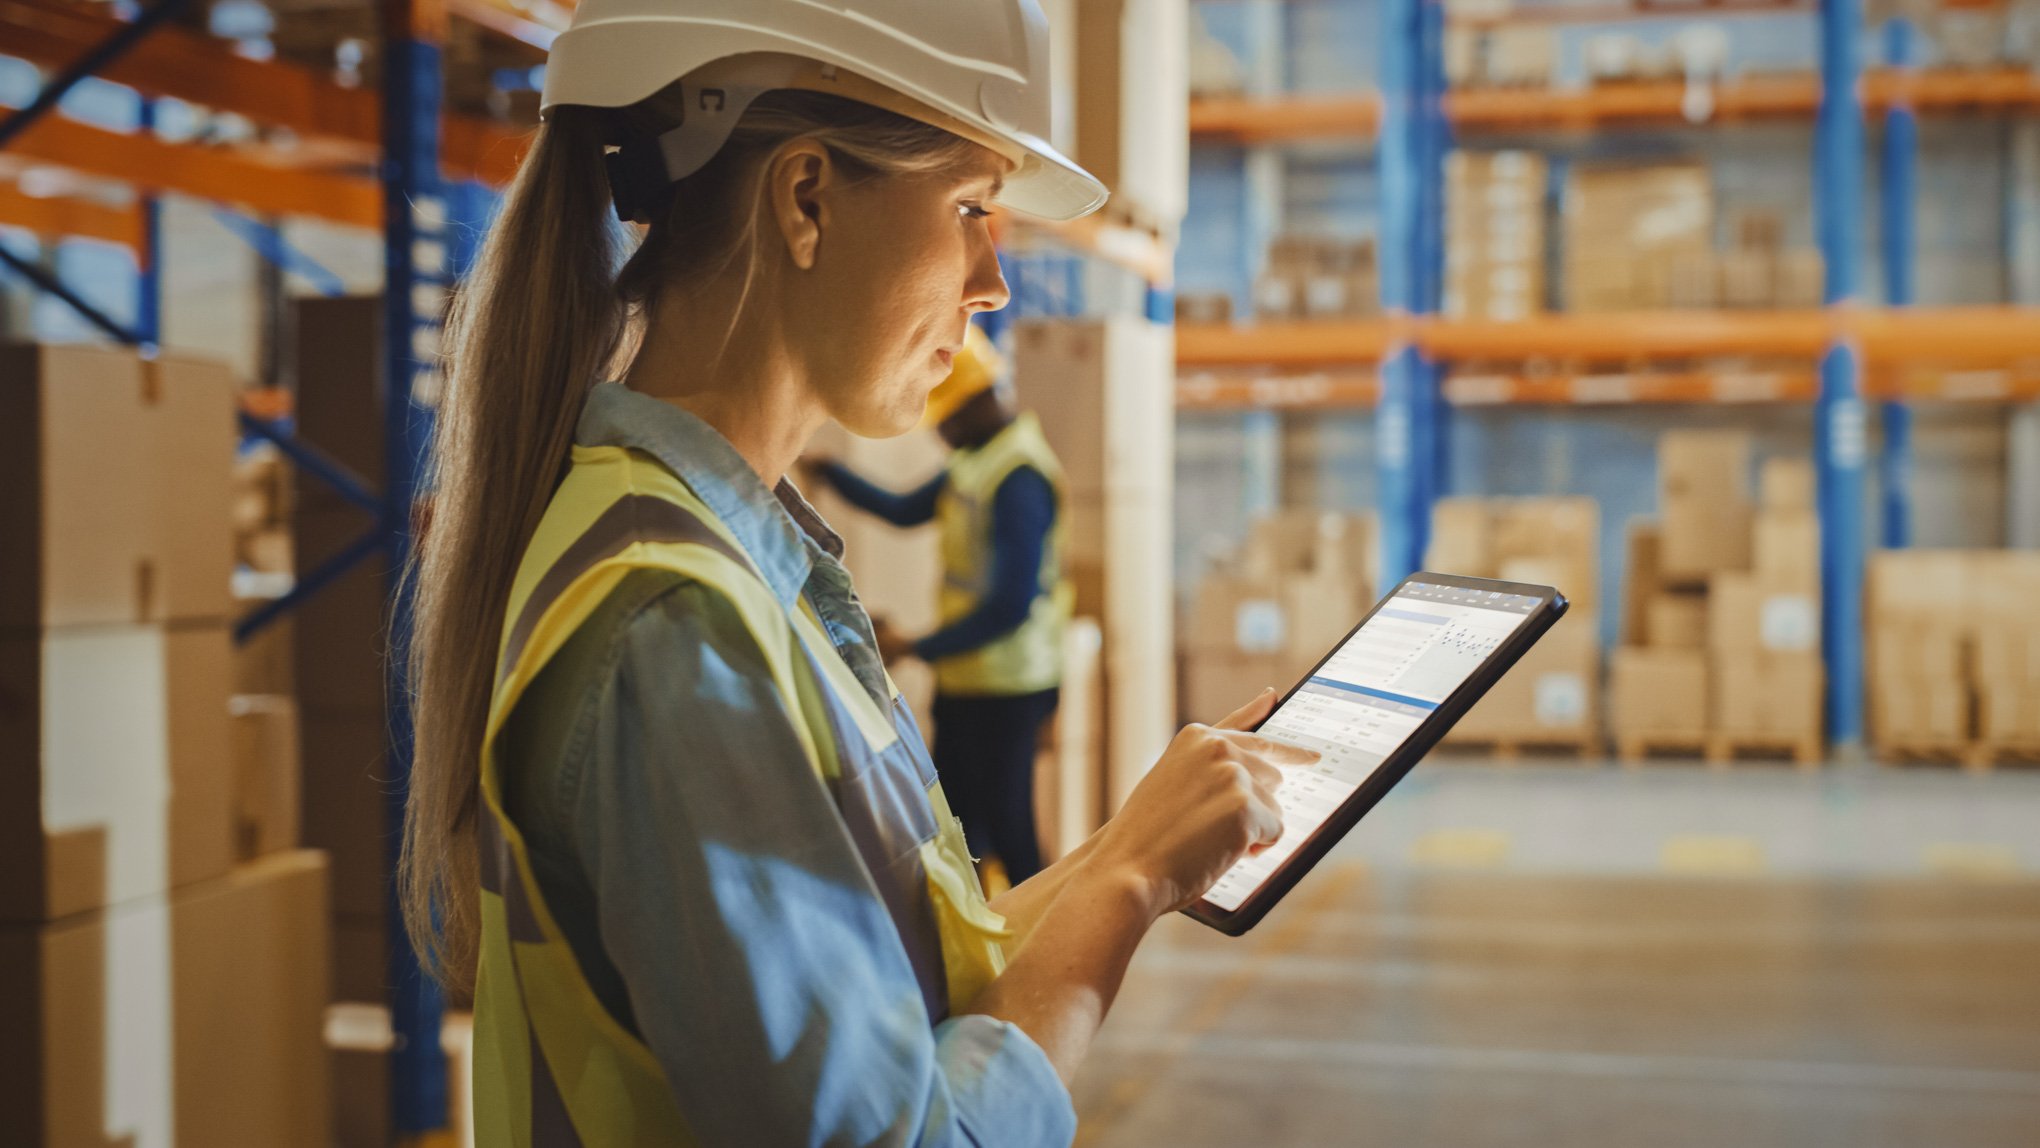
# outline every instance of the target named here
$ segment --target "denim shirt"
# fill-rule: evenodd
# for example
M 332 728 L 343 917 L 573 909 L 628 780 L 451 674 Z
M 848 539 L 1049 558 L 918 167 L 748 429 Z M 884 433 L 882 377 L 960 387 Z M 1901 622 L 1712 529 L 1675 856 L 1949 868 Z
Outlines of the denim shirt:
M 1071 1098 L 1042 1050 L 1017 1026 L 978 1014 L 954 1015 L 928 993 L 927 938 L 914 942 L 872 876 L 868 825 L 897 813 L 880 806 L 910 793 L 931 826 L 925 794 L 895 784 L 889 792 L 823 787 L 805 754 L 756 641 L 721 595 L 666 571 L 638 571 L 625 580 L 541 671 L 497 738 L 507 811 L 525 835 L 541 890 L 603 1007 L 654 1051 L 696 1136 L 708 1145 L 1069 1145 L 1076 1130 Z M 919 732 L 903 703 L 893 702 L 868 617 L 841 562 L 842 542 L 786 481 L 771 491 L 718 431 L 679 408 L 606 382 L 591 390 L 575 438 L 583 446 L 621 446 L 645 453 L 678 475 L 724 522 L 784 607 L 804 596 L 854 677 L 892 719 L 906 753 L 932 777 Z

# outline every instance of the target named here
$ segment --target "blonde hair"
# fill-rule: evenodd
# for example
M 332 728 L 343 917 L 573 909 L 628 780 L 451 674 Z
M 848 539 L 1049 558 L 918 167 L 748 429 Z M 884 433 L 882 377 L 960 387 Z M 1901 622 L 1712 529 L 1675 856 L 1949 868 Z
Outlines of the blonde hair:
M 447 323 L 448 380 L 435 434 L 433 511 L 408 572 L 416 599 L 409 651 L 416 736 L 398 877 L 408 935 L 426 971 L 457 996 L 472 989 L 479 942 L 479 863 L 476 840 L 482 746 L 507 602 L 515 572 L 566 465 L 586 391 L 602 377 L 618 377 L 661 290 L 676 284 L 707 281 L 740 270 L 748 290 L 759 250 L 757 218 L 767 156 L 796 139 L 814 139 L 855 174 L 873 177 L 950 170 L 967 162 L 980 146 L 935 126 L 839 97 L 807 92 L 772 92 L 754 103 L 715 162 L 662 193 L 635 248 L 615 217 L 604 154 L 646 148 L 671 117 L 660 110 L 678 86 L 628 110 L 558 107 L 538 132 Z

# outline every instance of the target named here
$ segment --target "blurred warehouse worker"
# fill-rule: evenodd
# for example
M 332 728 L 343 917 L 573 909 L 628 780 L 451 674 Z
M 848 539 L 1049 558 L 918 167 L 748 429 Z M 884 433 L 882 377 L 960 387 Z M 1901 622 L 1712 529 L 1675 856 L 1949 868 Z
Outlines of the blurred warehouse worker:
M 1074 594 L 1062 575 L 1061 469 L 1034 416 L 1016 412 L 992 342 L 973 326 L 948 378 L 929 395 L 926 417 L 954 452 L 941 474 L 907 494 L 884 491 L 834 460 L 817 460 L 813 470 L 854 505 L 902 528 L 940 521 L 943 580 L 938 603 L 940 630 L 912 641 L 877 619 L 877 646 L 888 664 L 907 653 L 932 663 L 936 674 L 933 761 L 975 856 L 995 855 L 1014 884 L 1041 871 L 1033 798 L 1034 759 L 1041 729 L 1056 708 L 1061 676 L 1061 643 Z
M 1048 146 L 1047 30 L 1033 0 L 582 0 L 550 53 L 539 129 L 457 307 L 437 441 L 435 518 L 420 544 L 412 651 L 417 733 L 401 874 L 410 933 L 429 969 L 475 1009 L 475 1126 L 485 1147 L 566 1145 L 1067 1144 L 1075 1132 L 1068 1086 L 1140 939 L 1159 916 L 1190 903 L 1251 848 L 1279 837 L 1278 766 L 1316 759 L 1237 729 L 1185 729 L 1107 827 L 1058 864 L 987 904 L 910 712 L 896 699 L 832 533 L 782 476 L 830 419 L 868 437 L 906 433 L 962 348 L 969 317 L 1007 301 L 986 219 L 993 204 L 1063 219 L 1095 209 L 1104 189 Z M 1272 692 L 1233 715 L 1239 727 L 1269 711 Z M 630 244 L 615 217 L 644 225 Z

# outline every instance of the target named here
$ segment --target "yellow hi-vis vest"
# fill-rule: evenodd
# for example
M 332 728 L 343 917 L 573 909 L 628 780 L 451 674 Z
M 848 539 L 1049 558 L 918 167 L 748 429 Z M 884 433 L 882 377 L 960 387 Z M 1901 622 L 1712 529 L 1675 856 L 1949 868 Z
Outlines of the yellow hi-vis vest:
M 964 1008 L 1004 967 L 1005 922 L 986 904 L 962 836 L 923 752 L 908 752 L 895 723 L 913 721 L 894 691 L 890 716 L 858 682 L 805 601 L 784 608 L 729 530 L 678 477 L 647 455 L 618 447 L 574 447 L 570 471 L 547 509 L 513 583 L 484 743 L 481 785 L 481 953 L 475 1000 L 474 1100 L 478 1143 L 488 1148 L 671 1146 L 697 1143 L 651 1049 L 615 1020 L 596 997 L 540 891 L 522 835 L 504 811 L 495 742 L 508 716 L 547 662 L 630 571 L 655 568 L 680 574 L 725 596 L 759 644 L 817 783 L 830 791 L 894 916 L 935 1023 Z M 890 811 L 849 805 L 874 786 L 926 796 L 926 802 L 890 802 Z
M 972 612 L 990 589 L 993 501 L 1001 484 L 1020 466 L 1035 468 L 1056 492 L 1057 512 L 1043 550 L 1038 590 L 1026 619 L 1017 629 L 975 650 L 934 662 L 938 690 L 949 694 L 979 696 L 1015 696 L 1047 690 L 1061 684 L 1062 635 L 1072 613 L 1074 590 L 1063 574 L 1063 553 L 1067 510 L 1061 467 L 1032 413 L 1024 413 L 982 447 L 953 453 L 937 505 L 944 579 L 938 603 L 939 622 L 946 627 Z

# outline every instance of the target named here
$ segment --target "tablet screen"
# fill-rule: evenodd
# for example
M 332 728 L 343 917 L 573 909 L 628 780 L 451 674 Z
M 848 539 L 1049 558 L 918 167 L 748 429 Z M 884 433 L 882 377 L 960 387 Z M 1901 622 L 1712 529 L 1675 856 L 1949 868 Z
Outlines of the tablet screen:
M 1273 846 L 1238 863 L 1204 897 L 1222 910 L 1234 911 L 1281 866 L 1537 609 L 1540 598 L 1411 581 L 1378 608 L 1258 729 L 1263 736 L 1320 752 L 1322 760 L 1309 767 L 1285 767 L 1285 779 L 1277 794 L 1284 818 L 1284 833 Z

